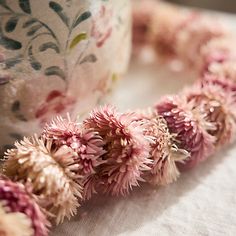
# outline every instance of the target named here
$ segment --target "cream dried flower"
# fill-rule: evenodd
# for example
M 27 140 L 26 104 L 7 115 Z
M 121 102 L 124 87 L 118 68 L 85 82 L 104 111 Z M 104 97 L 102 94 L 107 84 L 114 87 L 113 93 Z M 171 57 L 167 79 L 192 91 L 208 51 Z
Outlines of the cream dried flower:
M 39 199 L 40 205 L 56 217 L 56 222 L 59 223 L 63 221 L 64 217 L 68 217 L 69 218 L 75 214 L 79 205 L 78 198 L 81 198 L 81 192 L 82 190 L 80 186 L 76 181 L 77 177 L 75 171 L 78 167 L 73 158 L 73 151 L 69 148 L 63 145 L 60 149 L 53 150 L 51 141 L 46 140 L 42 138 L 40 139 L 36 136 L 29 139 L 25 137 L 23 141 L 15 143 L 16 148 L 8 151 L 6 154 L 6 160 L 4 164 L 4 173 L 13 180 L 22 182 L 22 183 L 31 185 L 32 191 Z
M 31 221 L 27 218 L 25 214 L 18 212 L 6 212 L 4 208 L 3 208 L 0 203 L 0 235 L 3 236 L 34 236 L 33 230 L 31 226 Z

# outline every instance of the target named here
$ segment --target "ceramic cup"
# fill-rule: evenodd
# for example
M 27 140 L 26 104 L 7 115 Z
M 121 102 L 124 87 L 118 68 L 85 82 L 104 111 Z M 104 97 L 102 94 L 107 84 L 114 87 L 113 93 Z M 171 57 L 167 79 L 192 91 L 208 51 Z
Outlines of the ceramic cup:
M 25 135 L 31 135 L 39 132 L 46 121 L 59 114 L 71 113 L 73 117 L 87 113 L 109 89 L 111 83 L 117 76 L 125 71 L 129 60 L 130 48 L 130 10 L 129 1 L 125 0 L 57 0 L 53 1 L 45 0 L 0 0 L 0 130 L 0 152 L 10 147 L 16 139 L 20 139 Z

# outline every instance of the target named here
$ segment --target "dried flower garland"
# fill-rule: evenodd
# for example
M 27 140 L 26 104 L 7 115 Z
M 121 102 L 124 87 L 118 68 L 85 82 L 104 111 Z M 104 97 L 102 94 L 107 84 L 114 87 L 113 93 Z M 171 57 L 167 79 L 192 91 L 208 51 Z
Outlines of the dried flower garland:
M 193 167 L 200 162 L 205 160 L 218 149 L 234 141 L 236 132 L 236 112 L 234 108 L 236 104 L 236 49 L 233 36 L 221 27 L 216 27 L 215 21 L 196 12 L 185 11 L 154 1 L 142 1 L 134 8 L 133 15 L 134 21 L 133 28 L 135 52 L 145 45 L 152 47 L 162 61 L 179 60 L 184 64 L 191 67 L 198 73 L 199 79 L 195 84 L 176 95 L 165 97 L 152 108 L 141 111 L 119 113 L 113 106 L 106 106 L 93 110 L 88 118 L 81 123 L 71 120 L 69 116 L 66 118 L 58 117 L 45 127 L 41 135 L 28 138 L 16 143 L 14 148 L 6 152 L 3 172 L 5 176 L 0 176 L 0 235 L 13 236 L 46 236 L 48 224 L 46 217 L 54 218 L 57 223 L 62 222 L 65 217 L 69 218 L 74 215 L 81 202 L 89 198 L 97 192 L 107 193 L 113 195 L 125 195 L 134 187 L 139 185 L 140 181 L 144 181 L 157 185 L 166 185 L 176 180 L 180 174 L 181 170 Z

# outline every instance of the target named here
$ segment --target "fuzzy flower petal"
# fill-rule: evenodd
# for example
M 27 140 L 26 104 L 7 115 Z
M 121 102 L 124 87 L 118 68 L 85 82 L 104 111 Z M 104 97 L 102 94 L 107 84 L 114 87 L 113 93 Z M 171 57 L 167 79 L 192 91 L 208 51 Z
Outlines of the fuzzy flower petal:
M 215 137 L 209 134 L 207 131 L 213 129 L 214 127 L 211 123 L 207 122 L 199 111 L 194 107 L 192 103 L 186 101 L 185 97 L 182 98 L 178 96 L 173 97 L 168 97 L 156 105 L 157 110 L 159 115 L 163 116 L 167 123 L 170 132 L 176 134 L 176 139 L 180 142 L 179 146 L 184 149 L 190 152 L 190 156 L 188 160 L 185 164 L 185 167 L 188 168 L 192 167 L 201 161 L 205 160 L 208 156 L 212 154 L 214 150 Z
M 22 235 L 30 236 L 28 235 L 41 236 L 45 236 L 49 234 L 47 228 L 49 224 L 46 219 L 46 218 L 42 212 L 39 207 L 30 195 L 22 183 L 15 183 L 9 180 L 2 176 L 0 176 L 0 233 L 1 232 L 5 230 L 12 233 L 11 235 L 5 234 L 8 236 Z M 6 226 L 7 228 L 3 229 L 1 228 Z M 25 233 L 29 232 L 29 234 L 23 234 Z M 15 234 L 18 232 L 20 234 Z
M 141 176 L 142 172 L 148 169 L 148 164 L 150 164 L 149 155 L 149 142 L 143 134 L 141 127 L 132 122 L 133 117 L 132 114 L 121 114 L 116 111 L 114 107 L 106 106 L 92 111 L 89 118 L 85 120 L 84 124 L 86 128 L 91 128 L 98 133 L 104 140 L 107 153 L 103 155 L 103 159 L 107 162 L 100 166 L 99 176 L 105 187 L 105 192 L 111 193 L 113 195 L 124 194 L 128 193 L 131 188 L 138 185 L 138 181 L 142 180 Z
M 32 191 L 38 198 L 41 206 L 56 217 L 56 222 L 58 223 L 62 222 L 65 216 L 69 218 L 76 213 L 77 208 L 79 205 L 77 198 L 81 198 L 81 192 L 82 190 L 80 186 L 76 181 L 77 177 L 74 171 L 77 166 L 73 159 L 73 153 L 70 148 L 63 146 L 59 149 L 54 151 L 52 148 L 52 143 L 43 139 L 38 139 L 36 135 L 30 139 L 25 138 L 22 142 L 15 144 L 16 148 L 8 151 L 6 154 L 6 161 L 4 164 L 4 172 L 7 176 L 16 181 L 21 181 L 22 183 L 31 185 Z

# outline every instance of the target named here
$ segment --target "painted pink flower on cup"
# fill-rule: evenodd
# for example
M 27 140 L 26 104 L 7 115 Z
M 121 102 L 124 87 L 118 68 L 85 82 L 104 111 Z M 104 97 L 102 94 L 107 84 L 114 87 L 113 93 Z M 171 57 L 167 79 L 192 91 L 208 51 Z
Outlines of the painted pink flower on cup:
M 69 107 L 75 103 L 75 99 L 71 97 L 68 96 L 60 91 L 56 90 L 54 90 L 50 92 L 46 98 L 46 99 L 39 107 L 36 111 L 35 116 L 38 119 L 40 119 L 40 123 L 45 123 L 51 115 L 52 114 L 61 114 L 61 113 L 66 111 L 68 108 Z
M 102 47 L 106 40 L 111 36 L 112 30 L 112 25 L 111 21 L 112 15 L 112 11 L 104 6 L 103 4 L 92 21 L 92 28 L 91 35 L 96 41 L 96 46 L 98 47 Z

